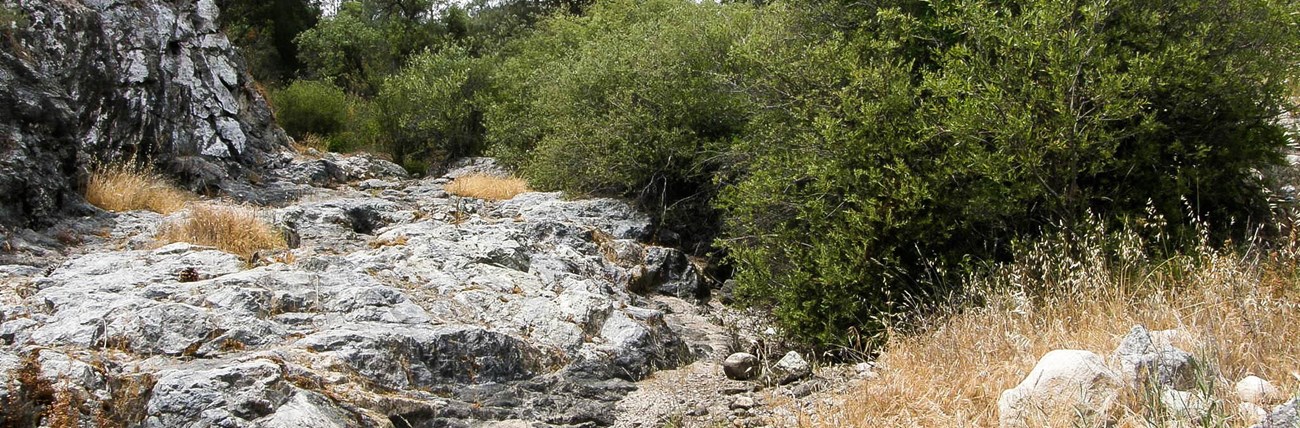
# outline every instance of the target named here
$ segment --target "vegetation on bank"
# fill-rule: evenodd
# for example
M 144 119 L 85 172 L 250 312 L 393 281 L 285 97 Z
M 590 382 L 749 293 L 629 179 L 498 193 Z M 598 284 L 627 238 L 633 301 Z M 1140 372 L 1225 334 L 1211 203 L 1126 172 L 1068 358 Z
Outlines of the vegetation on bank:
M 1269 243 L 1255 243 L 1226 251 L 1200 244 L 1172 257 L 1153 254 L 1149 248 L 1162 246 L 1164 237 L 1149 239 L 1131 231 L 1107 234 L 1095 223 L 1081 234 L 1054 233 L 1042 241 L 1015 251 L 1016 260 L 968 280 L 962 291 L 966 298 L 915 323 L 910 331 L 891 334 L 876 361 L 878 377 L 838 395 L 846 405 L 817 410 L 805 426 L 998 427 L 998 395 L 1020 383 L 1043 354 L 1056 349 L 1082 349 L 1109 356 L 1134 325 L 1143 325 L 1154 330 L 1175 329 L 1174 345 L 1192 353 L 1197 359 L 1193 391 L 1209 397 L 1206 414 L 1183 426 L 1248 427 L 1259 421 L 1257 416 L 1239 409 L 1234 383 L 1250 374 L 1271 380 L 1283 391 L 1296 391 L 1300 384 L 1295 368 L 1300 344 L 1279 338 L 1294 337 L 1300 330 L 1292 318 L 1300 304 L 1297 270 L 1300 253 L 1293 236 Z M 1173 417 L 1148 390 L 1124 393 L 1110 415 L 1087 423 L 1074 414 L 1036 421 L 1028 426 L 1059 427 L 1137 427 L 1168 426 Z
M 296 79 L 273 81 L 272 101 L 282 124 L 294 136 L 320 135 L 333 151 L 375 147 L 413 171 L 435 168 L 456 156 L 496 155 L 540 189 L 626 197 L 657 217 L 660 242 L 687 246 L 733 273 L 745 302 L 771 309 L 789 334 L 817 345 L 872 344 L 917 312 L 970 292 L 963 284 L 973 275 L 1017 260 L 1016 246 L 1039 241 L 1045 229 L 1079 230 L 1094 219 L 1113 230 L 1134 230 L 1151 244 L 1142 249 L 1157 258 L 1174 258 L 1203 244 L 1215 248 L 1251 235 L 1269 238 L 1286 235 L 1268 190 L 1280 184 L 1268 172 L 1281 162 L 1287 137 L 1275 119 L 1290 107 L 1300 63 L 1300 3 L 1277 0 L 1061 0 L 921 0 L 697 3 L 688 0 L 510 1 L 453 5 L 420 0 L 353 0 L 295 35 Z

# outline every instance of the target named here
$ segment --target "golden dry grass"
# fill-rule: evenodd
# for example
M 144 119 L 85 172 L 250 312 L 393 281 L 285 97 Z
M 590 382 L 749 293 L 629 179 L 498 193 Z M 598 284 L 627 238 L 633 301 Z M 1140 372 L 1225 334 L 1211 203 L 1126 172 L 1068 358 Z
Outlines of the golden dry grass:
M 144 169 L 123 165 L 113 165 L 96 168 L 90 173 L 85 196 L 88 202 L 103 209 L 114 212 L 137 210 L 146 210 L 167 214 L 180 210 L 188 202 L 195 199 L 194 195 L 178 188 L 156 173 Z
M 511 177 L 501 177 L 484 174 L 469 174 L 455 179 L 450 183 L 446 185 L 446 191 L 451 194 L 488 200 L 506 200 L 529 191 L 527 180 Z
M 1042 245 L 1020 261 L 969 285 L 986 303 L 932 318 L 922 333 L 892 335 L 879 359 L 879 379 L 867 381 L 845 396 L 845 407 L 820 411 L 816 423 L 805 417 L 805 426 L 909 427 L 998 427 L 997 401 L 1001 392 L 1020 383 L 1043 354 L 1056 349 L 1085 349 L 1108 357 L 1132 326 L 1141 324 L 1153 330 L 1179 328 L 1189 335 L 1174 344 L 1194 354 L 1212 367 L 1198 382 L 1213 392 L 1221 406 L 1215 410 L 1217 420 L 1209 426 L 1250 426 L 1238 412 L 1232 384 L 1251 373 L 1269 380 L 1285 391 L 1295 392 L 1300 385 L 1295 371 L 1300 369 L 1300 325 L 1294 318 L 1300 311 L 1300 294 L 1294 262 L 1294 253 L 1249 254 L 1244 256 L 1202 249 L 1201 255 L 1160 261 L 1132 260 L 1117 263 L 1094 250 L 1085 257 L 1065 257 Z M 1117 427 L 1164 426 L 1137 392 L 1129 392 L 1114 417 Z M 1092 426 L 1075 421 L 1048 420 L 1030 426 Z
M 182 219 L 170 222 L 161 226 L 155 240 L 161 245 L 177 242 L 187 242 L 192 244 L 215 247 L 249 260 L 255 252 L 261 250 L 286 248 L 286 243 L 281 233 L 261 220 L 254 210 L 243 207 L 205 204 L 191 206 L 187 215 Z
M 316 134 L 306 134 L 303 138 L 294 140 L 290 147 L 297 153 L 303 155 L 314 155 L 318 156 L 323 154 L 329 152 L 329 142 L 323 137 Z

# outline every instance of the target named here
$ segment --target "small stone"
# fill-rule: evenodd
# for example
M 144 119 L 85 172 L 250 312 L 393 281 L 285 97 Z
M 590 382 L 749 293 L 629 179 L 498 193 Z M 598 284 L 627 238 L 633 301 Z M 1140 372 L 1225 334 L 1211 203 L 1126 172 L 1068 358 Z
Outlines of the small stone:
M 724 373 L 729 379 L 738 380 L 747 380 L 751 379 L 759 373 L 759 361 L 757 357 L 748 353 L 734 353 L 727 357 L 723 364 L 723 369 Z
M 781 384 L 787 384 L 808 377 L 811 373 L 811 366 L 797 351 L 789 351 L 782 359 L 778 361 L 774 367 L 775 374 L 774 378 Z
M 1260 405 L 1274 404 L 1286 400 L 1286 395 L 1276 387 L 1266 380 L 1252 375 L 1244 378 L 1235 385 L 1235 390 L 1240 400 L 1245 403 Z
M 731 410 L 744 409 L 749 409 L 755 406 L 755 402 L 753 398 L 748 396 L 739 396 L 730 406 Z
M 1161 393 L 1161 403 L 1168 412 L 1177 417 L 1188 420 L 1200 420 L 1209 414 L 1210 408 L 1213 400 L 1204 396 L 1190 392 L 1173 390 L 1166 390 Z
M 1247 402 L 1243 402 L 1238 404 L 1238 412 L 1245 424 L 1254 424 L 1261 421 L 1268 415 L 1268 411 L 1256 404 Z

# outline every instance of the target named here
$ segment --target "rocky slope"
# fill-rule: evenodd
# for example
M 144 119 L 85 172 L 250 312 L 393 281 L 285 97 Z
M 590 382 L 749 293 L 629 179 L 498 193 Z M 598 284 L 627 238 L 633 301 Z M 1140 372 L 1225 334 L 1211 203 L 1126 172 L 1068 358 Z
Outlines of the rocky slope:
M 703 341 L 689 342 L 666 322 L 667 299 L 689 308 L 708 289 L 696 267 L 679 251 L 639 243 L 649 219 L 616 199 L 566 200 L 556 193 L 528 193 L 500 203 L 447 195 L 442 187 L 453 175 L 492 166 L 474 162 L 441 178 L 409 180 L 394 165 L 365 158 L 301 160 L 285 170 L 283 187 L 313 193 L 295 203 L 264 213 L 297 238 L 297 249 L 257 255 L 253 264 L 221 251 L 182 243 L 156 247 L 150 236 L 166 218 L 151 212 L 104 213 L 68 220 L 55 227 L 79 243 L 0 267 L 0 389 L 6 423 L 16 426 L 56 425 L 59 420 L 138 426 L 463 426 L 512 421 L 561 426 L 604 426 L 616 423 L 616 404 L 648 374 L 718 352 Z M 323 169 L 353 183 L 330 189 L 298 184 L 319 181 Z M 30 242 L 6 251 L 27 252 L 41 243 Z M 716 347 L 729 346 L 715 336 Z
M 88 165 L 99 160 L 147 159 L 192 189 L 210 191 L 238 184 L 247 173 L 282 164 L 287 138 L 274 122 L 264 99 L 260 96 L 231 44 L 217 27 L 218 10 L 212 0 L 169 2 L 154 0 L 128 1 L 104 0 L 0 0 L 0 71 L 0 227 L 48 226 L 62 213 L 86 212 L 77 191 Z

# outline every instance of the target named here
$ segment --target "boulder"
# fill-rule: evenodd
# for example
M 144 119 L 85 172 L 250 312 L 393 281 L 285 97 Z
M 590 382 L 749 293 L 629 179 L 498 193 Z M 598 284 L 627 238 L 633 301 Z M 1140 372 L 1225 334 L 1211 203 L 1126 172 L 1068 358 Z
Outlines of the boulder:
M 756 356 L 748 353 L 733 353 L 725 359 L 722 365 L 724 373 L 729 379 L 738 380 L 750 380 L 761 372 L 760 361 Z
M 1108 368 L 1101 357 L 1093 352 L 1081 350 L 1056 350 L 1045 354 L 1038 362 L 1030 373 L 1019 385 L 1002 393 L 998 401 L 1000 426 L 1005 428 L 1035 426 L 1048 422 L 1080 418 L 1094 421 L 1106 419 L 1124 385 L 1121 376 Z
M 1156 337 L 1164 338 L 1172 334 L 1160 332 L 1153 334 L 1141 325 L 1132 328 L 1112 354 L 1111 360 L 1127 384 L 1135 388 L 1145 388 L 1187 390 L 1197 386 L 1197 366 L 1192 354 L 1172 346 L 1168 340 L 1157 340 Z
M 652 246 L 645 248 L 644 270 L 639 281 L 642 285 L 637 288 L 647 291 L 655 291 L 662 294 L 676 297 L 690 299 L 700 297 L 708 293 L 703 277 L 696 266 L 692 263 L 684 252 L 674 248 Z

